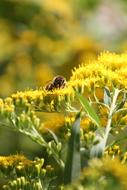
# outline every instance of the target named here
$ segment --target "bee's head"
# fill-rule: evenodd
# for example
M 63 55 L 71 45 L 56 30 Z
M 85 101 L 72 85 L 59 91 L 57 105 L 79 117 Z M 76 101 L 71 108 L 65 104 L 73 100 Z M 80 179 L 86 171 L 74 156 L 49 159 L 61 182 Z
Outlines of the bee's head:
M 59 75 L 59 76 L 54 77 L 53 82 L 55 88 L 64 88 L 66 84 L 66 79 L 62 76 Z

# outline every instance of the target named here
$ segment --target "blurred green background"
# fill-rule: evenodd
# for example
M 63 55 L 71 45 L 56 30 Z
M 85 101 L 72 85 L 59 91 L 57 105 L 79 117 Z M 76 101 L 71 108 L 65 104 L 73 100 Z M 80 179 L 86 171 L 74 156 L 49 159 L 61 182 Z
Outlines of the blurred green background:
M 122 52 L 127 50 L 127 4 L 126 0 L 46 0 L 0 0 L 0 97 L 3 98 L 8 96 L 17 91 L 33 88 L 34 89 L 41 87 L 48 81 L 52 79 L 56 75 L 64 75 L 68 80 L 71 75 L 71 70 L 86 60 L 96 56 L 102 51 L 108 51 Z M 35 156 L 41 155 L 41 148 L 26 137 L 22 135 L 4 128 L 0 127 L 0 154 L 5 155 L 17 153 L 21 152 L 32 158 Z

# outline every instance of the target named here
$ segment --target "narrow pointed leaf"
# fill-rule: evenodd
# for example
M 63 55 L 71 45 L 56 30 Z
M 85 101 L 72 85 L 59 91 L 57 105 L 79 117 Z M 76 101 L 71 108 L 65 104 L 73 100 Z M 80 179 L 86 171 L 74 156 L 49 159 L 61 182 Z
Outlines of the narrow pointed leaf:
M 80 114 L 78 114 L 76 119 L 72 127 L 70 141 L 69 139 L 68 148 L 67 157 L 65 166 L 64 177 L 64 184 L 68 184 L 73 182 L 74 181 L 79 177 L 81 169 L 81 165 L 80 150 Z
M 78 98 L 83 107 L 93 122 L 99 127 L 100 127 L 100 120 L 98 116 L 95 111 L 89 103 L 89 101 L 87 99 L 77 92 L 76 93 Z
M 107 86 L 106 88 L 105 86 L 104 91 L 104 103 L 109 106 L 111 105 L 111 96 L 110 91 Z

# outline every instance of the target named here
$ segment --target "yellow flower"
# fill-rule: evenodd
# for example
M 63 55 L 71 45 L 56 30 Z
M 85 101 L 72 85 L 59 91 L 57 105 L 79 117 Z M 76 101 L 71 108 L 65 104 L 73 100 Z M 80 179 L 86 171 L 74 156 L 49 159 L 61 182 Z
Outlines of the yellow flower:
M 53 91 L 41 90 L 43 89 L 35 90 L 30 90 L 22 92 L 17 92 L 16 94 L 12 94 L 11 98 L 12 98 L 14 105 L 21 105 L 33 107 L 37 110 L 42 111 L 52 112 L 56 111 L 60 111 L 61 107 L 66 108 L 66 103 L 70 103 L 74 102 L 75 98 L 75 94 L 74 89 L 76 89 L 87 97 L 93 97 L 93 95 L 94 89 L 96 95 L 99 99 L 103 99 L 103 90 L 105 86 L 108 86 L 110 90 L 112 86 L 113 85 L 118 88 L 122 87 L 126 88 L 127 82 L 127 71 L 127 63 L 126 59 L 127 55 L 125 54 L 124 54 L 102 53 L 97 59 L 89 60 L 89 63 L 82 64 L 79 68 L 74 68 L 74 71 L 72 72 L 72 76 L 68 82 L 66 87 L 62 89 L 54 89 Z
M 85 118 L 81 120 L 81 126 L 85 131 L 89 131 L 89 129 L 91 121 L 89 118 Z
M 112 160 L 108 159 L 104 161 L 103 166 L 103 170 L 105 173 L 110 172 L 112 175 L 113 176 L 117 178 L 117 179 L 123 187 L 124 188 L 126 189 L 127 187 L 127 182 L 126 178 L 127 174 L 127 167 L 126 165 L 122 165 L 119 160 L 116 159 Z
M 13 100 L 14 105 L 18 105 L 31 106 L 40 111 L 57 111 L 59 108 L 60 104 L 62 104 L 62 102 L 66 102 L 70 102 L 74 100 L 74 92 L 72 88 L 67 87 L 67 88 L 55 90 L 53 91 L 48 91 L 40 89 L 41 90 L 30 90 L 22 92 L 17 92 L 16 94 L 12 94 L 11 97 Z M 62 105 L 64 106 L 65 103 Z
M 105 155 L 108 156 L 112 156 L 110 157 L 114 158 L 119 155 L 120 155 L 121 151 L 119 145 L 117 145 L 115 144 L 114 146 L 110 147 L 106 150 L 105 151 Z
M 115 70 L 119 70 L 121 68 L 127 67 L 127 55 L 126 53 L 120 54 L 113 53 L 107 52 L 103 53 L 102 52 L 98 58 L 98 62 L 104 65 L 108 68 L 109 68 L 114 71 Z
M 75 120 L 75 117 L 72 115 L 68 116 L 66 116 L 65 119 L 65 123 L 69 125 L 70 127 Z
M 18 155 L 8 156 L 0 156 L 0 166 L 6 167 L 7 169 L 7 167 L 16 165 L 21 162 L 24 164 L 22 165 L 30 165 L 31 163 L 32 162 L 25 157 L 26 156 L 20 155 L 16 154 Z
M 97 59 L 90 61 L 87 63 L 83 64 L 76 69 L 76 67 L 72 73 L 72 76 L 70 80 L 72 85 L 72 87 L 75 83 L 79 89 L 79 85 L 81 88 L 83 84 L 81 85 L 79 81 L 77 85 L 77 80 L 84 80 L 84 84 L 88 83 L 87 84 L 87 87 L 93 90 L 93 86 L 95 87 L 104 88 L 104 86 L 108 86 L 110 89 L 112 85 L 113 85 L 117 87 L 122 87 L 126 88 L 127 86 L 127 71 L 127 54 L 120 54 L 110 53 L 106 52 L 108 53 L 102 53 Z M 75 82 L 76 80 L 76 84 Z

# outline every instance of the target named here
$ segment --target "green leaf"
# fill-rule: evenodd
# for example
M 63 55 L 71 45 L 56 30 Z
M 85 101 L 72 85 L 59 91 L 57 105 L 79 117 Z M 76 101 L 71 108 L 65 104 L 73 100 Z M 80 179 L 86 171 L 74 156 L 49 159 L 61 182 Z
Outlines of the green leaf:
M 104 103 L 109 106 L 111 105 L 111 96 L 110 91 L 108 87 L 105 87 L 104 90 Z
M 76 93 L 78 98 L 83 107 L 93 122 L 99 127 L 100 127 L 100 120 L 94 109 L 92 107 L 87 99 L 77 92 Z
M 80 112 L 77 116 L 75 121 L 72 126 L 71 135 L 68 145 L 68 149 L 66 162 L 65 166 L 64 175 L 64 184 L 68 184 L 73 182 L 74 181 L 79 177 L 81 169 L 81 165 L 80 148 Z

